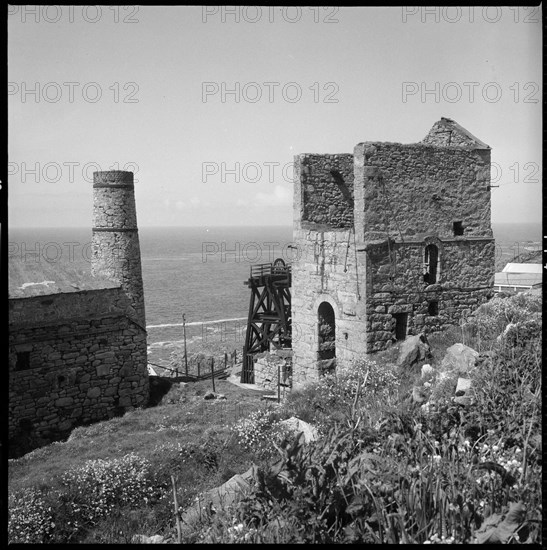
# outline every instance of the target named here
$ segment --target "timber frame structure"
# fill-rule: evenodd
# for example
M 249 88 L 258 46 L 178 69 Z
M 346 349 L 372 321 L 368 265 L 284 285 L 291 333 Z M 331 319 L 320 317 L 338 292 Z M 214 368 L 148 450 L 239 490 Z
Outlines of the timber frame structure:
M 251 293 L 241 375 L 241 383 L 254 383 L 254 354 L 268 351 L 271 345 L 277 349 L 291 347 L 291 266 L 286 264 L 282 259 L 278 259 L 271 263 L 253 265 L 250 269 L 250 278 L 243 282 L 251 289 Z

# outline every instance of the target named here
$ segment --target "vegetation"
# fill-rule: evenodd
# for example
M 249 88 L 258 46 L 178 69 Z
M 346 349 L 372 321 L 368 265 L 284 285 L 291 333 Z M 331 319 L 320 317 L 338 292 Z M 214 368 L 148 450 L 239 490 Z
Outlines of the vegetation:
M 134 534 L 163 535 L 167 541 L 190 543 L 540 543 L 542 529 L 541 462 L 541 300 L 520 294 L 510 298 L 495 298 L 480 308 L 466 326 L 430 337 L 435 359 L 427 376 L 400 372 L 392 365 L 393 351 L 360 361 L 349 371 L 328 374 L 299 391 L 293 390 L 280 405 L 259 400 L 261 395 L 217 380 L 217 391 L 227 394 L 227 401 L 202 401 L 208 383 L 171 387 L 156 406 L 75 431 L 69 441 L 40 449 L 9 464 L 9 542 L 130 543 Z M 193 527 L 177 535 L 171 477 L 175 480 L 178 506 L 184 511 L 199 495 L 256 464 L 257 477 L 235 506 L 207 511 Z M 454 386 L 444 388 L 439 363 L 447 347 L 463 338 L 481 352 L 479 365 L 467 373 L 472 383 L 472 401 L 464 406 L 454 400 Z M 309 444 L 283 427 L 281 421 L 293 415 L 316 426 L 320 437 Z M 412 389 L 419 387 L 428 403 L 415 402 Z

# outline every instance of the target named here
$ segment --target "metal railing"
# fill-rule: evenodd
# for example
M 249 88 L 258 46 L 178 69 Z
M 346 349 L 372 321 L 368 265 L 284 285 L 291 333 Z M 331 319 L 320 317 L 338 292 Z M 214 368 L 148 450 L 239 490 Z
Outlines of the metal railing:
M 264 264 L 255 264 L 250 267 L 250 278 L 258 278 L 268 276 L 281 276 L 288 277 L 291 272 L 291 265 L 280 266 L 274 265 L 271 263 L 266 263 Z

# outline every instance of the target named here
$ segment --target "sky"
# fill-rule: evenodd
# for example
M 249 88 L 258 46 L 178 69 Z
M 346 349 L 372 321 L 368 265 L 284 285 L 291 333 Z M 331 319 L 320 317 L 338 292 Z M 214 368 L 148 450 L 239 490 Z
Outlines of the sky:
M 92 175 L 95 170 L 122 169 L 134 171 L 138 226 L 292 225 L 292 161 L 299 153 L 349 153 L 362 141 L 419 142 L 440 117 L 450 117 L 492 148 L 492 186 L 492 222 L 497 223 L 541 222 L 542 136 L 541 118 L 542 48 L 540 8 L 476 7 L 315 7 L 290 8 L 205 6 L 10 6 L 8 18 L 8 218 L 10 227 L 86 227 L 92 224 Z

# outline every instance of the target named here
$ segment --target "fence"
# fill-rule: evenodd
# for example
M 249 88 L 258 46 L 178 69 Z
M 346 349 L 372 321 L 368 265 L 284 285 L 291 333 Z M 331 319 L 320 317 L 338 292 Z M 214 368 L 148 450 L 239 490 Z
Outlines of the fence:
M 194 381 L 218 378 L 226 378 L 229 374 L 229 369 L 235 365 L 237 361 L 237 349 L 229 354 L 225 351 L 223 360 L 218 357 L 208 355 L 200 354 L 203 357 L 197 359 L 194 357 L 187 361 L 181 361 L 181 365 L 176 367 L 161 365 L 148 361 L 148 365 L 161 369 L 159 375 L 166 376 L 165 371 L 167 371 L 167 376 L 173 377 L 185 381 Z M 220 361 L 220 368 L 217 366 Z

